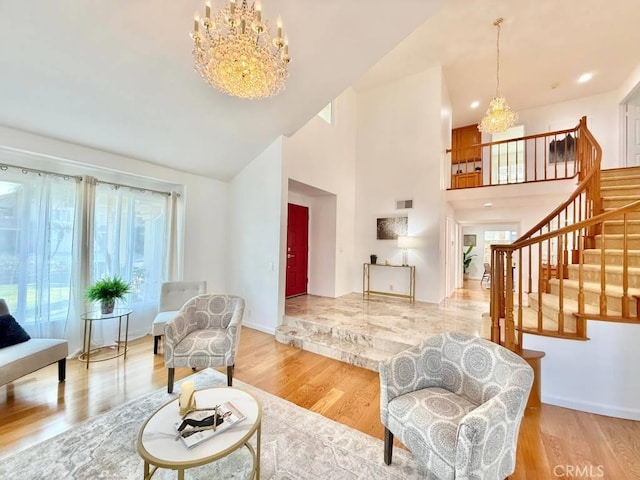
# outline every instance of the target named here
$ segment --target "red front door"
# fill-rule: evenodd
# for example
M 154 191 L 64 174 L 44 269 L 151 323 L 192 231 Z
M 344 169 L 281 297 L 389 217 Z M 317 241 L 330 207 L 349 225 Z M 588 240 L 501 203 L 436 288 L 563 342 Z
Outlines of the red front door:
M 308 230 L 309 208 L 289 203 L 288 208 L 287 247 L 287 260 L 286 289 L 285 296 L 290 297 L 307 293 L 308 253 Z

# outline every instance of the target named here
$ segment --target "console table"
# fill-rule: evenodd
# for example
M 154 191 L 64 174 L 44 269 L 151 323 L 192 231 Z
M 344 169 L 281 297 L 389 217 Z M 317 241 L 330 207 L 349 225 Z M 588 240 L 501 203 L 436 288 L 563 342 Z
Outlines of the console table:
M 384 295 L 403 298 L 408 298 L 411 302 L 415 302 L 415 265 L 395 265 L 379 264 L 363 263 L 363 298 L 371 294 Z M 370 279 L 372 267 L 389 268 L 397 268 L 406 269 L 409 276 L 409 290 L 408 294 L 402 293 L 388 292 L 376 291 L 370 289 Z

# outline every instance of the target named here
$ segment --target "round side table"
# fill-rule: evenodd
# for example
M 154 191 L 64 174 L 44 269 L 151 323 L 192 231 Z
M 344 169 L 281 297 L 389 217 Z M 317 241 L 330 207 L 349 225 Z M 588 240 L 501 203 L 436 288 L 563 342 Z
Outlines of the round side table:
M 80 316 L 84 323 L 83 336 L 83 346 L 82 351 L 78 358 L 86 363 L 87 370 L 90 362 L 109 360 L 123 355 L 126 360 L 126 355 L 128 347 L 128 337 L 129 317 L 133 310 L 126 308 L 118 308 L 109 314 L 102 314 L 100 310 L 87 312 Z M 91 359 L 91 355 L 101 348 L 91 349 L 91 343 L 93 327 L 93 322 L 100 321 L 111 320 L 118 319 L 118 337 L 116 342 L 117 346 L 116 353 L 106 358 Z M 122 331 L 122 322 L 125 318 L 125 327 L 124 332 L 125 336 L 124 341 L 121 339 Z M 121 353 L 121 343 L 124 346 Z

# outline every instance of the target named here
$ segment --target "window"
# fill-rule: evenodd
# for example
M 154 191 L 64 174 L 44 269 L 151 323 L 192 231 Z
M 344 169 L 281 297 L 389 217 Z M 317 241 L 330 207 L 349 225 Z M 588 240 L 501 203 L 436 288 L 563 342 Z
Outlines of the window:
M 90 177 L 70 177 L 2 164 L 0 170 L 0 297 L 5 299 L 12 313 L 33 338 L 67 338 L 72 354 L 80 350 L 82 329 L 80 315 L 88 306 L 83 295 L 87 284 L 107 275 L 117 275 L 132 284 L 132 290 L 123 304 L 134 310 L 129 326 L 130 337 L 146 334 L 157 311 L 160 287 L 176 258 L 177 242 L 170 245 L 166 218 L 176 216 L 177 201 L 164 193 L 113 185 Z M 105 345 L 112 341 L 110 322 L 100 322 L 101 340 Z
M 9 172 L 5 171 L 0 180 L 0 298 L 4 298 L 13 314 L 32 337 L 47 336 L 62 337 L 69 312 L 72 278 L 73 252 L 73 241 L 77 227 L 74 223 L 76 211 L 76 180 L 34 173 Z
M 140 192 L 126 188 L 119 188 L 105 184 L 98 184 L 96 188 L 93 257 L 93 281 L 105 276 L 118 275 L 132 283 L 132 291 L 128 298 L 128 305 L 139 313 L 141 309 L 155 307 L 159 300 L 160 285 L 163 280 L 163 266 L 164 240 L 166 197 L 160 195 Z
M 511 244 L 516 240 L 517 236 L 516 232 L 511 230 L 498 230 L 492 231 L 488 230 L 484 232 L 484 242 L 483 249 L 484 263 L 491 263 L 491 244 Z
M 504 184 L 525 182 L 525 166 L 524 157 L 525 141 L 518 141 L 516 142 L 510 142 L 491 147 L 492 184 Z M 524 126 L 520 125 L 511 128 L 502 133 L 492 135 L 492 142 L 495 142 L 524 137 Z
M 329 124 L 333 124 L 333 114 L 332 103 L 334 102 L 331 102 L 325 106 L 317 115 L 324 120 Z

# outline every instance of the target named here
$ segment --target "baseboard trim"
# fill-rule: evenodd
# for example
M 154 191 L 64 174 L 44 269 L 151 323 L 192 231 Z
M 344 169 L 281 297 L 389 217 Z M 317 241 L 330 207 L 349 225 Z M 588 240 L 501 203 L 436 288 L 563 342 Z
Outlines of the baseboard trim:
M 543 394 L 541 402 L 557 406 L 585 412 L 631 420 L 640 421 L 640 409 L 635 409 L 615 407 L 592 402 L 583 401 Z
M 275 335 L 275 328 L 271 327 L 266 327 L 263 325 L 253 323 L 249 322 L 243 322 L 243 326 L 265 333 L 273 335 Z

